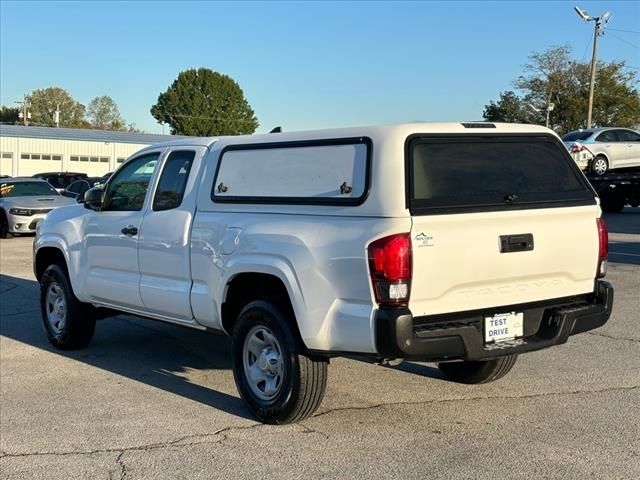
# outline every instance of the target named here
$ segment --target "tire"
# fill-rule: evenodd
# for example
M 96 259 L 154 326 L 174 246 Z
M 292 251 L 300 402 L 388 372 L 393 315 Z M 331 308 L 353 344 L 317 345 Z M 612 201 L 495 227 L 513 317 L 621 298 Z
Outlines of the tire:
M 591 167 L 592 172 L 596 175 L 600 176 L 604 175 L 609 169 L 609 165 L 607 159 L 603 155 L 599 155 L 594 158 Z
M 40 295 L 41 313 L 44 329 L 48 340 L 55 347 L 62 350 L 68 350 L 86 347 L 90 342 L 94 334 L 96 321 L 90 305 L 83 304 L 77 299 L 72 290 L 66 269 L 59 265 L 53 264 L 46 269 L 42 277 L 40 284 L 41 291 Z
M 604 212 L 611 213 L 616 213 L 620 212 L 624 209 L 625 203 L 625 199 L 624 195 L 613 193 L 603 194 L 601 197 L 601 207 Z
M 448 379 L 459 383 L 470 384 L 480 384 L 492 382 L 503 377 L 512 369 L 515 364 L 517 359 L 517 355 L 510 355 L 487 361 L 475 361 L 453 362 L 439 363 L 438 367 Z
M 243 308 L 234 327 L 232 346 L 234 377 L 239 393 L 254 416 L 264 423 L 273 424 L 285 424 L 301 421 L 314 413 L 322 401 L 326 386 L 328 360 L 311 357 L 302 353 L 294 332 L 279 309 L 266 301 L 259 300 L 251 302 Z
M 1 210 L 0 211 L 0 239 L 4 239 L 9 238 L 9 227 L 8 222 L 5 211 Z

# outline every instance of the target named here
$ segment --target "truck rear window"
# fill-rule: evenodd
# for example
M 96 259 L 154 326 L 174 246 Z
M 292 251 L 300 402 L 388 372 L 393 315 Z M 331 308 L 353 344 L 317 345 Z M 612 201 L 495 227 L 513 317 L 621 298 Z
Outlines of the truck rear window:
M 409 163 L 408 173 L 409 207 L 413 210 L 423 210 L 433 213 L 440 211 L 479 209 L 493 210 L 541 207 L 595 203 L 594 194 L 561 143 L 551 136 L 502 135 L 484 137 L 415 137 L 409 141 L 408 159 Z

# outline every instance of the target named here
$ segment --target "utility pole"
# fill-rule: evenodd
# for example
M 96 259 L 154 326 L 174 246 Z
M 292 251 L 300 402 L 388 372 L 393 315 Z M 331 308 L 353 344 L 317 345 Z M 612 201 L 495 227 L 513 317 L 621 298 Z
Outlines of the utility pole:
M 28 109 L 28 100 L 26 94 L 24 97 L 24 101 L 15 101 L 16 104 L 21 105 L 21 109 L 18 115 L 18 118 L 23 121 L 24 126 L 28 126 L 28 120 L 32 119 L 31 118 L 31 113 Z
M 595 23 L 593 45 L 591 65 L 590 84 L 587 121 L 587 128 L 591 128 L 592 122 L 592 115 L 594 92 L 595 80 L 596 66 L 597 56 L 596 58 L 597 50 L 598 38 L 600 34 L 601 24 L 600 20 L 601 19 L 597 18 Z
M 597 56 L 597 51 L 598 37 L 604 34 L 603 29 L 611 18 L 611 14 L 609 12 L 605 12 L 601 15 L 597 17 L 590 16 L 586 11 L 582 10 L 578 7 L 574 7 L 575 10 L 580 17 L 585 21 L 594 21 L 594 35 L 592 55 L 591 65 L 589 97 L 587 119 L 587 128 L 591 128 L 592 124 L 592 116 L 594 93 Z
M 54 113 L 54 119 L 57 129 L 59 126 L 60 116 L 59 103 L 56 106 L 56 110 Z

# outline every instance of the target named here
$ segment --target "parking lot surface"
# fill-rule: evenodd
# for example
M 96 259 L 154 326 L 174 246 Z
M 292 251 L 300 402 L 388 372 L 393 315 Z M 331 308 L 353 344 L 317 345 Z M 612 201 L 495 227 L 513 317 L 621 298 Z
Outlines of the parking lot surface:
M 31 237 L 0 240 L 0 479 L 78 479 L 343 478 L 497 478 L 640 479 L 640 208 L 627 208 L 623 213 L 606 215 L 610 230 L 610 262 L 608 280 L 614 284 L 616 297 L 612 320 L 598 330 L 572 337 L 566 345 L 521 356 L 510 375 L 489 385 L 465 386 L 445 381 L 433 364 L 407 362 L 395 367 L 383 367 L 347 359 L 332 360 L 326 397 L 317 414 L 301 423 L 287 426 L 265 426 L 251 419 L 238 396 L 231 373 L 230 339 L 123 315 L 99 321 L 93 343 L 83 351 L 63 352 L 51 349 L 42 331 L 38 304 L 39 290 L 31 269 Z

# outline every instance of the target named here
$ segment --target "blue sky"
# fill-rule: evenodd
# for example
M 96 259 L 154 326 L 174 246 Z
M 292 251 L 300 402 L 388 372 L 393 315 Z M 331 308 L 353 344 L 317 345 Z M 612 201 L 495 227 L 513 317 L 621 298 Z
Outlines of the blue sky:
M 606 61 L 625 60 L 629 66 L 640 68 L 640 33 L 640 5 L 639 1 L 583 1 L 357 2 L 101 2 L 33 2 L 0 0 L 0 103 L 9 105 L 34 89 L 57 85 L 68 90 L 78 101 L 87 104 L 94 96 L 108 94 L 115 99 L 124 118 L 147 132 L 162 133 L 162 128 L 148 112 L 160 93 L 166 89 L 182 69 L 204 66 L 229 75 L 241 85 L 260 122 L 259 133 L 280 125 L 289 130 L 416 121 L 447 121 L 480 119 L 484 105 L 512 84 L 532 50 L 543 50 L 551 45 L 570 44 L 575 58 L 589 60 L 594 24 L 581 21 L 573 10 L 575 3 L 595 16 L 607 10 L 613 14 L 609 32 L 599 40 L 599 58 Z

